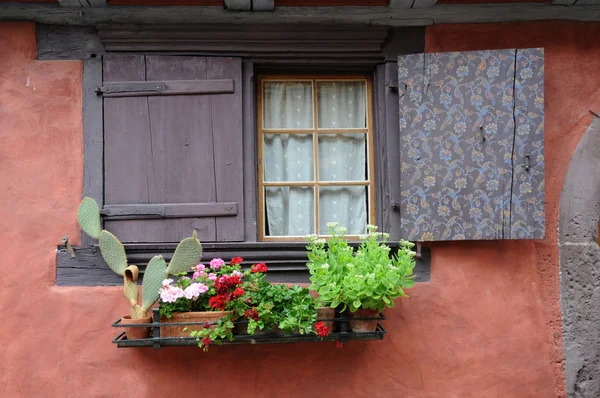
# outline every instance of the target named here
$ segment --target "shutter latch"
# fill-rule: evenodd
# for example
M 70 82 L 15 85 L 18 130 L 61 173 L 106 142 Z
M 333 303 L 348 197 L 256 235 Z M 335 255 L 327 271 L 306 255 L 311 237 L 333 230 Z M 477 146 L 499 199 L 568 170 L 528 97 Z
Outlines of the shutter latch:
M 75 256 L 75 252 L 71 244 L 69 243 L 68 238 L 67 236 L 63 236 L 61 240 L 61 244 L 60 247 L 61 247 L 67 250 L 67 251 L 73 259 Z
M 530 154 L 526 154 L 525 157 L 525 162 L 524 167 L 525 165 L 525 171 L 528 172 L 529 172 L 530 168 Z

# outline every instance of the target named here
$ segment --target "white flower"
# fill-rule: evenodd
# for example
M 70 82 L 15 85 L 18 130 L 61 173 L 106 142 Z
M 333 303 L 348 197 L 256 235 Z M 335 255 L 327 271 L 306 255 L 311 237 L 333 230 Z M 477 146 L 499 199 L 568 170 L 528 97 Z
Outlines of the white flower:
M 361 278 L 365 277 L 361 274 L 359 274 L 355 276 L 357 276 L 357 278 Z
M 316 239 L 314 242 L 314 243 L 321 244 L 325 244 L 326 242 L 326 240 L 322 238 L 318 238 L 320 239 Z
M 323 269 L 327 269 L 329 268 L 329 264 L 326 263 L 322 265 L 321 268 Z
M 318 237 L 316 234 L 309 234 L 311 235 L 306 235 L 305 238 L 306 241 L 311 242 L 311 243 L 316 241 Z
M 375 232 L 376 230 L 377 232 L 378 227 L 374 225 L 370 224 L 367 225 L 367 230 L 371 233 Z
M 371 273 L 367 275 L 369 277 L 367 278 L 373 279 L 375 278 L 375 274 L 373 273 Z
M 329 222 L 326 224 L 328 228 L 335 228 L 340 224 L 337 222 Z
M 342 234 L 345 234 L 347 232 L 347 228 L 345 227 L 341 227 L 337 230 Z
M 347 266 L 347 268 L 351 268 L 349 269 L 353 268 L 353 264 L 352 263 L 348 263 Z
M 162 281 L 162 286 L 166 286 L 170 285 L 173 281 L 173 279 L 166 279 Z

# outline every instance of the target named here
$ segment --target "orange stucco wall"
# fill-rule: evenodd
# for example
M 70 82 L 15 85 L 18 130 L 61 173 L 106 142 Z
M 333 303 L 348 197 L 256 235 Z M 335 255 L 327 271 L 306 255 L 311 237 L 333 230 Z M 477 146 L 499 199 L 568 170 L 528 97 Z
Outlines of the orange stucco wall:
M 409 298 L 387 313 L 388 334 L 383 342 L 352 342 L 340 350 L 329 344 L 220 347 L 205 353 L 188 347 L 158 350 L 118 349 L 109 343 L 115 332 L 108 325 L 127 310 L 120 288 L 62 288 L 55 285 L 55 249 L 63 235 L 79 239 L 75 216 L 82 189 L 81 63 L 76 61 L 35 61 L 35 25 L 26 23 L 0 23 L 0 245 L 3 254 L 0 264 L 0 307 L 3 311 L 0 326 L 0 396 L 204 396 L 293 397 L 315 396 L 438 397 L 552 397 L 564 395 L 558 275 L 557 226 L 559 194 L 569 159 L 589 120 L 589 110 L 600 112 L 600 47 L 593 43 L 600 34 L 600 24 L 558 22 L 484 25 L 438 26 L 427 29 L 427 51 L 539 46 L 546 47 L 546 97 L 547 239 L 537 242 L 446 243 L 434 246 L 431 282 L 416 285 Z

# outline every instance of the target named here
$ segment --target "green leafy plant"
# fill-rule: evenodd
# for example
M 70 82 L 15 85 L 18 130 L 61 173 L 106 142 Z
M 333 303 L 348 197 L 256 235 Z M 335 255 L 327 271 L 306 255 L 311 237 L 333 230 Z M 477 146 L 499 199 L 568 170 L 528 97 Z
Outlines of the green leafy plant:
M 108 266 L 117 274 L 124 277 L 124 294 L 131 306 L 131 319 L 138 319 L 144 318 L 147 312 L 158 300 L 162 283 L 168 276 L 181 273 L 186 271 L 199 262 L 202 255 L 202 247 L 194 232 L 192 237 L 182 240 L 178 245 L 169 264 L 160 256 L 153 257 L 148 264 L 145 271 L 142 286 L 142 299 L 140 305 L 137 282 L 139 271 L 138 267 L 134 265 L 128 265 L 125 249 L 121 242 L 110 232 L 101 229 L 100 210 L 98 204 L 94 199 L 87 197 L 81 201 L 78 211 L 77 217 L 83 231 L 91 237 L 98 240 L 101 254 Z
M 394 307 L 394 299 L 402 296 L 406 297 L 404 290 L 414 285 L 414 278 L 412 274 L 415 263 L 413 258 L 415 253 L 411 249 L 412 243 L 400 240 L 400 247 L 397 253 L 390 256 L 391 248 L 384 243 L 390 238 L 388 233 L 377 233 L 377 226 L 368 225 L 369 234 L 361 238 L 361 242 L 356 251 L 351 247 L 345 238 L 346 228 L 338 227 L 338 223 L 328 223 L 330 237 L 328 241 L 312 236 L 307 237 L 310 279 L 312 284 L 308 288 L 317 292 L 319 303 L 335 308 L 342 304 L 342 312 L 348 308 L 352 313 L 361 308 L 383 311 L 387 307 Z
M 317 318 L 314 298 L 310 294 L 309 290 L 296 285 L 289 286 L 282 284 L 271 284 L 264 279 L 267 268 L 263 263 L 255 265 L 250 269 L 243 272 L 243 284 L 240 288 L 244 293 L 240 296 L 231 298 L 227 300 L 224 308 L 233 312 L 211 325 L 207 324 L 202 330 L 190 332 L 190 336 L 196 338 L 199 347 L 205 350 L 212 344 L 221 344 L 224 339 L 233 339 L 233 332 L 234 322 L 239 319 L 247 323 L 247 334 L 254 334 L 258 330 L 268 330 L 277 325 L 283 332 L 304 334 L 317 333 L 322 336 L 329 334 L 326 327 L 317 328 L 314 324 Z M 210 301 L 219 296 L 217 289 L 209 300 Z

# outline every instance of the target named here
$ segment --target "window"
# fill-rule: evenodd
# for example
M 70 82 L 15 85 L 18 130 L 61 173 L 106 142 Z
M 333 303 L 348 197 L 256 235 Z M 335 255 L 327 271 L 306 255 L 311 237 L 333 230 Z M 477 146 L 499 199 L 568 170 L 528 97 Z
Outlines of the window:
M 374 218 L 374 205 L 372 152 L 371 80 L 366 77 L 298 77 L 264 76 L 259 79 L 258 123 L 259 157 L 259 202 L 260 238 L 264 240 L 301 239 L 308 234 L 327 235 L 327 222 L 337 222 L 347 227 L 349 237 L 366 233 L 366 227 Z

